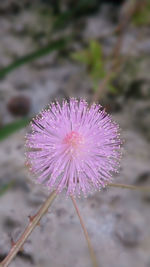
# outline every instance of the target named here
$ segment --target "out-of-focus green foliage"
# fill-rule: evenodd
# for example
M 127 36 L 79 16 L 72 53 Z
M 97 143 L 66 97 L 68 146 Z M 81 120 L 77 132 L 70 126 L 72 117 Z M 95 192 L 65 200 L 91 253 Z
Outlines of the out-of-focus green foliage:
M 140 26 L 150 24 L 150 0 L 146 0 L 148 1 L 145 0 L 145 3 L 133 16 L 132 19 L 133 23 L 137 26 Z
M 16 181 L 12 181 L 8 182 L 8 183 L 1 186 L 0 189 L 0 198 L 2 196 L 9 190 L 14 186 L 15 182 Z
M 81 0 L 77 3 L 75 3 L 73 7 L 66 11 L 60 12 L 58 12 L 57 16 L 53 17 L 51 9 L 47 8 L 48 9 L 44 9 L 44 18 L 52 19 L 51 34 L 57 30 L 61 30 L 60 29 L 65 27 L 66 26 L 71 22 L 69 21 L 73 21 L 77 18 L 84 15 L 90 14 L 97 9 L 99 2 L 98 0 L 93 0 L 92 2 L 89 0 Z M 7 74 L 23 65 L 31 62 L 38 58 L 50 53 L 55 50 L 60 50 L 64 48 L 68 42 L 68 41 L 72 39 L 70 36 L 68 37 L 62 38 L 56 41 L 52 41 L 51 43 L 46 46 L 24 56 L 19 58 L 18 59 L 7 66 L 1 69 L 0 70 L 0 79 L 5 77 Z M 58 3 L 56 10 L 57 9 L 59 9 Z M 36 39 L 38 36 L 36 32 L 36 34 Z
M 54 21 L 53 28 L 54 30 L 63 28 L 67 25 L 73 22 L 79 18 L 80 17 L 85 15 L 90 14 L 97 10 L 97 9 L 99 5 L 99 0 L 81 0 L 77 1 L 72 1 L 72 7 L 65 11 L 61 12 L 60 11 L 60 7 L 57 6 L 57 11 L 59 8 L 59 13 L 56 17 Z
M 58 50 L 60 50 L 64 48 L 70 39 L 70 37 L 65 37 L 67 38 L 63 38 L 56 41 L 51 42 L 50 44 L 38 50 L 17 59 L 16 61 L 1 69 L 0 70 L 0 78 L 2 78 L 10 72 L 19 67 L 22 65 L 32 62 L 32 61 L 50 53 L 53 51 Z
M 10 123 L 6 125 L 1 128 L 0 129 L 0 141 L 1 141 L 10 135 L 19 130 L 22 128 L 26 127 L 30 120 L 29 118 L 23 118 L 23 119 L 15 121 L 16 122 Z
M 105 78 L 107 74 L 107 73 L 105 70 L 105 63 L 103 59 L 102 47 L 98 41 L 93 40 L 89 42 L 89 44 L 88 48 L 81 51 L 72 53 L 71 56 L 73 59 L 78 61 L 86 65 L 86 67 L 87 71 L 91 78 L 93 83 L 93 87 L 95 91 L 97 90 L 100 83 L 100 80 Z M 108 88 L 112 93 L 116 93 L 116 88 L 112 85 L 110 79 L 108 82 Z
M 90 41 L 88 48 L 84 50 L 77 52 L 75 52 L 71 55 L 73 59 L 78 61 L 86 65 L 88 73 L 90 74 L 90 78 L 91 76 L 93 83 L 95 91 L 96 90 L 100 80 L 104 78 L 106 74 L 104 68 L 103 58 L 101 45 L 96 41 L 92 41 L 94 40 Z

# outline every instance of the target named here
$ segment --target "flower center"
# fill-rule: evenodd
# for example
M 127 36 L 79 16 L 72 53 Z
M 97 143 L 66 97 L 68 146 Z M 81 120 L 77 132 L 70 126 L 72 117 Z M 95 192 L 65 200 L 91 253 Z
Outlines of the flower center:
M 64 143 L 67 144 L 73 148 L 78 148 L 81 144 L 82 146 L 84 139 L 83 141 L 83 137 L 77 132 L 73 131 L 69 133 L 69 135 L 68 133 L 64 139 Z

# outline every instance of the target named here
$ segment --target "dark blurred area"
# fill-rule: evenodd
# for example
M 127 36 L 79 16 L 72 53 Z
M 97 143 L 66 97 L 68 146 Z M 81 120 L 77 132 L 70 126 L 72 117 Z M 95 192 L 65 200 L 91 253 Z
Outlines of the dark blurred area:
M 96 102 L 104 106 L 108 113 L 111 113 L 116 122 L 120 124 L 121 134 L 124 140 L 123 158 L 120 173 L 114 180 L 119 183 L 150 186 L 150 52 L 150 0 L 119 1 L 107 0 L 64 0 L 60 1 L 52 0 L 0 0 L 0 260 L 6 256 L 10 247 L 10 234 L 15 240 L 26 223 L 28 215 L 36 210 L 44 200 L 47 192 L 32 182 L 31 178 L 25 165 L 24 146 L 24 136 L 30 129 L 28 125 L 31 118 L 56 99 L 61 101 L 70 97 L 85 98 L 89 103 Z M 150 215 L 149 209 L 150 201 L 150 195 L 113 188 L 90 195 L 86 200 L 79 200 L 79 207 L 87 219 L 86 223 L 92 238 L 101 267 L 150 267 L 150 229 L 149 225 Z M 91 267 L 84 240 L 80 236 L 80 228 L 72 207 L 69 201 L 62 195 L 56 203 L 55 207 L 38 229 L 24 246 L 24 251 L 19 254 L 10 266 L 26 266 Z

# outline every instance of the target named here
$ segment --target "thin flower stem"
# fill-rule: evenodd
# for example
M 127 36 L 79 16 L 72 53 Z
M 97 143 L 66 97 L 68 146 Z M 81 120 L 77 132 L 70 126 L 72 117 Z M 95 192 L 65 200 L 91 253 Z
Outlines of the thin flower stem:
M 47 211 L 48 209 L 51 205 L 57 194 L 56 191 L 53 191 L 46 200 L 41 207 L 37 213 L 33 217 L 29 217 L 30 222 L 29 223 L 25 230 L 21 236 L 16 243 L 14 243 L 9 253 L 8 254 L 0 264 L 0 267 L 6 267 L 10 264 L 13 259 L 21 249 L 23 245 L 36 226 L 38 225 L 41 219 Z
M 150 186 L 139 186 L 129 185 L 123 184 L 111 183 L 106 185 L 109 185 L 107 186 L 120 188 L 127 189 L 136 190 L 144 192 L 150 192 Z
M 98 265 L 94 250 L 93 249 L 88 233 L 82 218 L 79 211 L 75 198 L 72 195 L 71 198 L 75 209 L 79 218 L 80 222 L 81 225 L 86 239 L 88 246 L 91 258 L 93 265 L 93 267 L 97 267 L 100 265 Z

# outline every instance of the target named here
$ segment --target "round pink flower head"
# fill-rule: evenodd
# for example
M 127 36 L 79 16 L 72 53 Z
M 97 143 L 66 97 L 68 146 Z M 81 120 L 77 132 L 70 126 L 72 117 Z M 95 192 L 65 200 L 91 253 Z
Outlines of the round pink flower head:
M 27 135 L 27 140 L 26 144 L 27 148 L 27 163 L 30 167 L 31 170 L 38 178 L 37 182 L 45 185 L 50 189 L 54 188 L 60 193 L 65 187 L 67 190 L 67 195 L 80 195 L 81 191 L 85 195 L 93 189 L 99 190 L 112 180 L 112 174 L 118 170 L 120 158 L 120 145 L 121 143 L 118 131 L 118 125 L 112 121 L 111 117 L 104 111 L 100 105 L 94 104 L 88 107 L 88 103 L 84 100 L 79 100 L 72 98 L 68 101 L 63 101 L 61 105 L 58 102 L 50 104 L 49 109 L 43 111 L 31 122 L 32 132 Z

